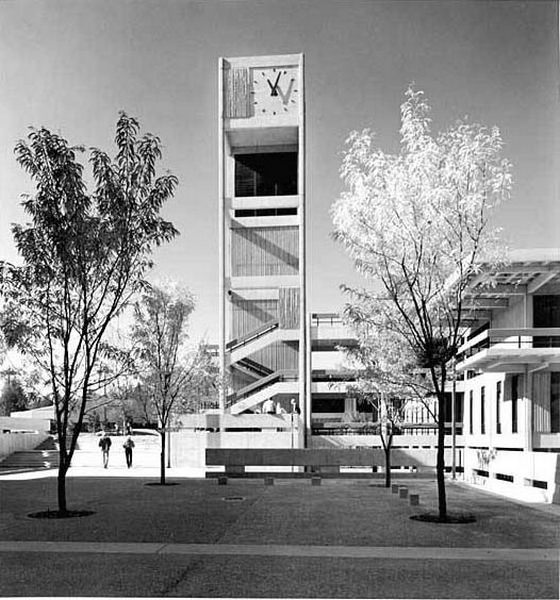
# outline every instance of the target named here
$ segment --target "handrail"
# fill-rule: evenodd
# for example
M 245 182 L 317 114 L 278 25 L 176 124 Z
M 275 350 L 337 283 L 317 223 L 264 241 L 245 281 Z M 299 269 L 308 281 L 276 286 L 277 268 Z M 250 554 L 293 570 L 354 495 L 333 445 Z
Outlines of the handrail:
M 318 327 L 322 324 L 327 324 L 332 326 L 344 324 L 342 317 L 337 313 L 312 313 L 311 318 L 311 326 Z
M 229 406 L 234 402 L 244 399 L 253 393 L 271 385 L 276 382 L 286 380 L 297 375 L 297 370 L 279 370 L 255 382 L 250 384 L 228 396 L 227 400 Z
M 337 370 L 329 369 L 331 370 L 312 369 L 312 382 L 337 381 L 355 381 L 357 378 L 356 371 L 348 369 L 346 370 Z
M 258 374 L 262 377 L 272 374 L 274 370 L 251 359 L 245 357 L 234 363 L 233 362 L 233 366 L 240 365 L 247 369 L 252 371 Z
M 466 359 L 483 350 L 486 350 L 499 345 L 507 349 L 511 348 L 518 349 L 547 348 L 560 348 L 560 328 L 502 328 L 498 329 L 488 329 L 478 335 L 458 349 L 457 356 L 459 361 Z
M 279 320 L 274 320 L 266 323 L 242 337 L 232 340 L 226 344 L 226 349 L 233 351 L 234 350 L 247 344 L 252 341 L 261 337 L 265 334 L 279 327 Z

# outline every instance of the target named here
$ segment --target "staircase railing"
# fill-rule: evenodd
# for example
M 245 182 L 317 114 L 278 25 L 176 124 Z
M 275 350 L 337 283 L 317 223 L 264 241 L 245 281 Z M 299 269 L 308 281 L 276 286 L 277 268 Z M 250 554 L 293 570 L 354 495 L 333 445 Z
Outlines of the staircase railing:
M 257 339 L 278 328 L 279 326 L 279 320 L 273 320 L 266 323 L 241 338 L 236 339 L 232 340 L 226 344 L 226 349 L 230 351 L 240 348 Z
M 260 377 L 265 377 L 274 373 L 273 369 L 271 369 L 262 364 L 247 357 L 244 358 L 233 364 L 234 367 L 238 365 L 252 372 Z
M 290 381 L 297 380 L 297 370 L 279 370 L 255 382 L 244 387 L 227 397 L 227 405 L 228 407 L 239 401 L 240 401 L 255 393 L 272 385 L 279 381 Z

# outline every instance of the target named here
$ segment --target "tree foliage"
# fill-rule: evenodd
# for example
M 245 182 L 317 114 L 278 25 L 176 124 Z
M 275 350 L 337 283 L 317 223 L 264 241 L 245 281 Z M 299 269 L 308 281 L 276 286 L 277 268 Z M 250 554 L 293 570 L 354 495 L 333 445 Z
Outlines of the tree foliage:
M 21 384 L 17 378 L 10 378 L 10 380 L 5 383 L 0 396 L 0 415 L 9 416 L 11 412 L 20 411 L 25 411 L 28 407 L 28 399 Z
M 161 157 L 161 141 L 151 134 L 139 135 L 139 122 L 121 112 L 116 127 L 116 153 L 114 158 L 94 147 L 89 153 L 94 188 L 89 194 L 84 179 L 83 165 L 77 159 L 85 148 L 71 145 L 60 136 L 44 128 L 30 130 L 27 140 L 18 142 L 15 149 L 17 160 L 35 183 L 35 193 L 24 198 L 22 205 L 30 221 L 12 226 L 15 243 L 23 261 L 22 266 L 4 265 L 2 285 L 4 300 L 1 324 L 8 343 L 29 355 L 49 376 L 55 408 L 60 456 L 59 479 L 59 511 L 66 512 L 65 476 L 74 451 L 89 397 L 101 383 L 95 375 L 96 364 L 104 355 L 111 355 L 111 348 L 107 341 L 108 328 L 143 285 L 143 277 L 152 265 L 151 255 L 154 248 L 174 238 L 178 231 L 159 215 L 162 205 L 172 196 L 178 181 L 171 173 L 156 177 L 156 163 Z
M 509 196 L 511 185 L 511 164 L 501 156 L 503 141 L 496 126 L 490 129 L 462 120 L 436 136 L 430 132 L 430 108 L 422 92 L 409 89 L 401 109 L 401 146 L 399 154 L 389 154 L 377 147 L 374 134 L 369 130 L 351 133 L 340 171 L 347 188 L 332 208 L 335 239 L 342 244 L 353 260 L 356 270 L 366 278 L 374 281 L 377 287 L 359 289 L 342 286 L 351 298 L 345 310 L 347 319 L 372 332 L 372 341 L 379 335 L 392 335 L 412 362 L 428 369 L 442 415 L 447 363 L 455 355 L 461 338 L 465 293 L 471 276 L 479 271 L 481 262 L 496 262 L 503 256 L 498 230 L 490 226 L 489 219 L 493 209 Z M 443 451 L 444 429 L 441 419 L 438 425 L 438 483 L 440 518 L 446 518 Z

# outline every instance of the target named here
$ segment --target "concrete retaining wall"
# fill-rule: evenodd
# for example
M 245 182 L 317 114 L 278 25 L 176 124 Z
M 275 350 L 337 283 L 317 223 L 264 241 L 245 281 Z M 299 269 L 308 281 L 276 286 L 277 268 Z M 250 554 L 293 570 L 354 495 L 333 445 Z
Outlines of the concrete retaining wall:
M 2 460 L 14 452 L 21 451 L 31 450 L 35 448 L 49 436 L 46 432 L 42 432 L 38 433 L 0 433 L 0 460 Z

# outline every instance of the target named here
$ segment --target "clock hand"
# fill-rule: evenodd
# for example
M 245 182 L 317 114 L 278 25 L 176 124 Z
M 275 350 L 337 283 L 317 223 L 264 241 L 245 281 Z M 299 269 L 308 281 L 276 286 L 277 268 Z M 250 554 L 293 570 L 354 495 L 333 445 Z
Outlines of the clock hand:
M 284 93 L 278 86 L 277 91 L 277 92 L 280 96 L 284 105 L 287 105 L 293 90 L 295 80 L 292 78 L 288 87 Z
M 267 77 L 267 82 L 269 86 L 271 89 L 271 96 L 278 96 L 278 85 L 281 74 L 282 73 L 278 73 L 276 80 L 274 84 L 273 85 Z

